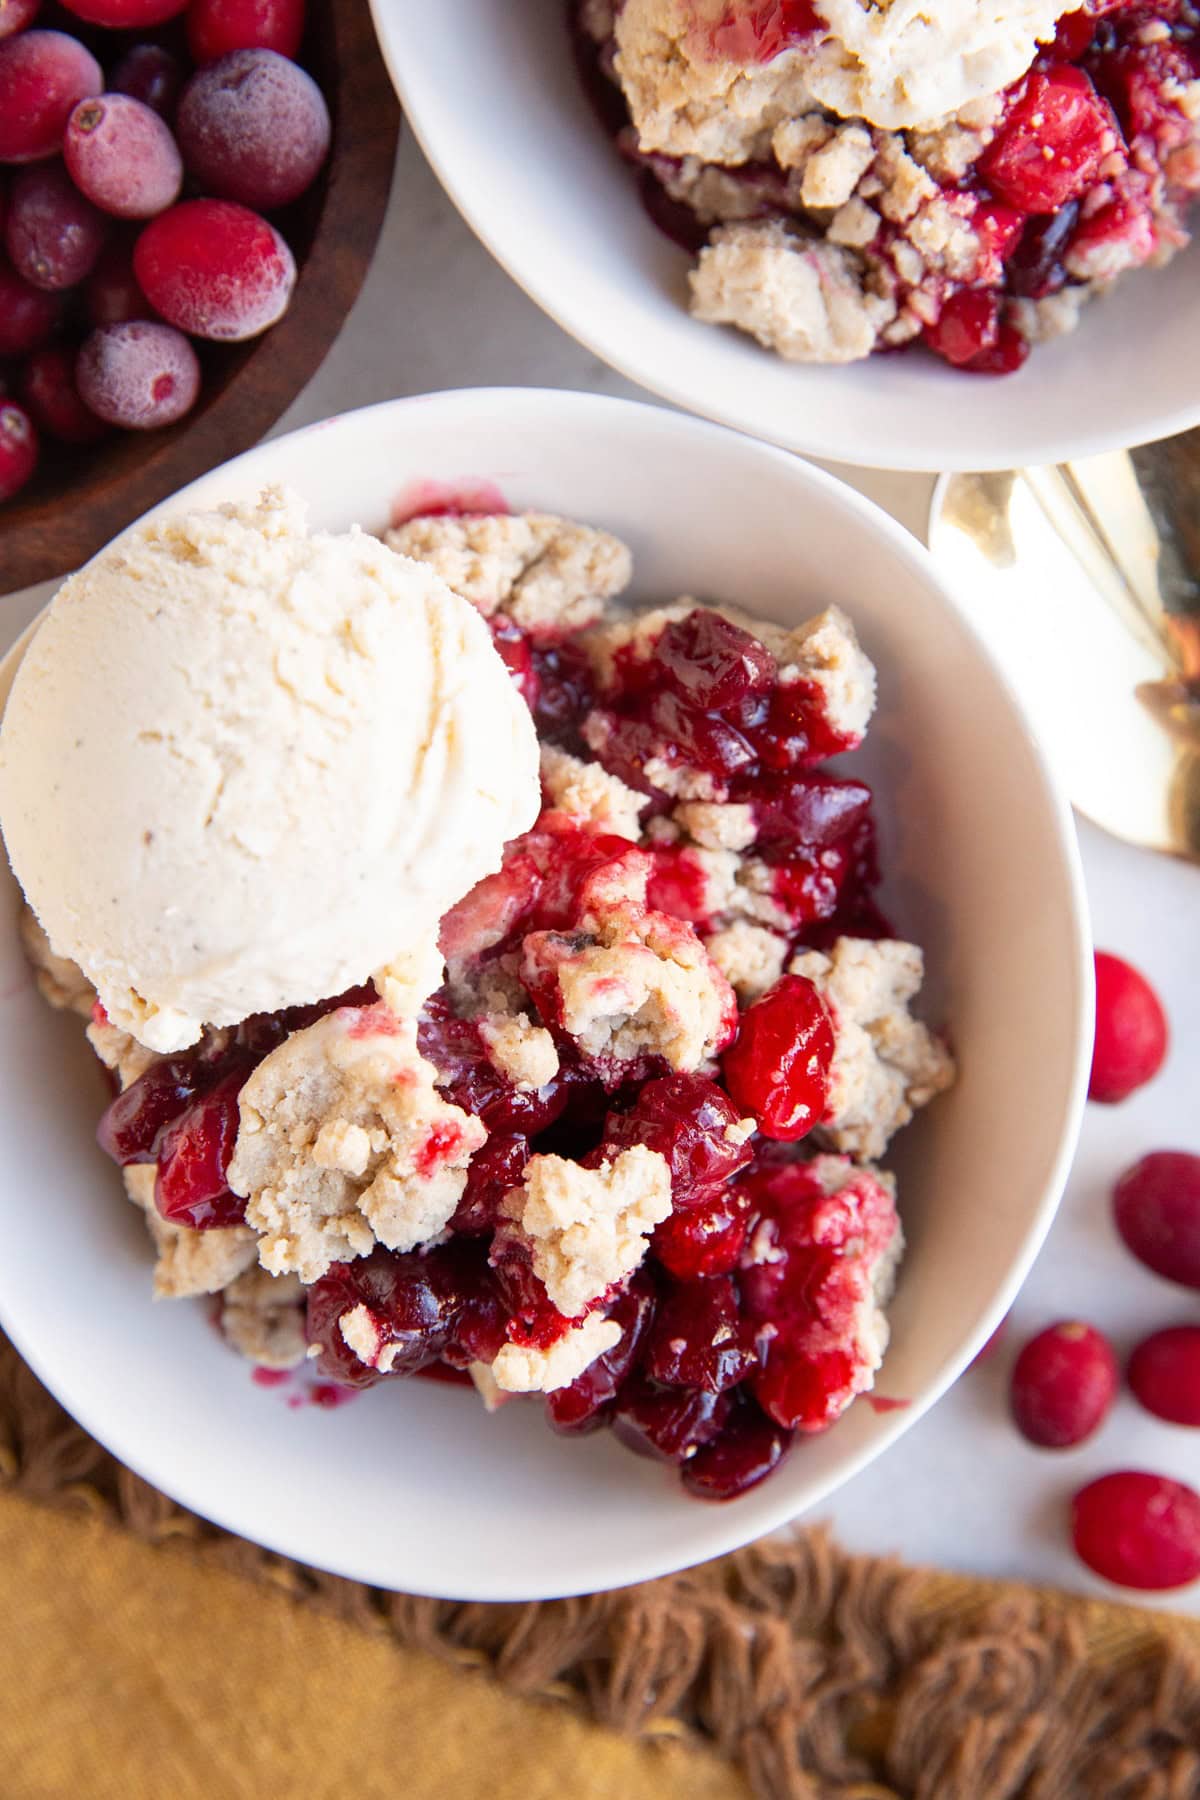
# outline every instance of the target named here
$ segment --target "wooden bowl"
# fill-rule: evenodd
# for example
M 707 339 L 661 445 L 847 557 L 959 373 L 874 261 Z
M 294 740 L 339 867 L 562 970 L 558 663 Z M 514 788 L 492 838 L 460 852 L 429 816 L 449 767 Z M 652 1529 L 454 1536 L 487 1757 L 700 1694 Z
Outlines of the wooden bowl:
M 58 454 L 45 445 L 39 475 L 19 496 L 0 506 L 0 594 L 64 574 L 76 568 L 154 504 L 260 439 L 316 371 L 340 329 L 368 271 L 387 205 L 400 123 L 399 109 L 378 48 L 367 0 L 314 0 L 303 59 L 326 93 L 333 124 L 332 152 L 316 185 L 278 219 L 299 264 L 299 277 L 288 313 L 272 330 L 241 345 L 197 345 L 205 371 L 201 397 L 195 409 L 175 426 L 151 433 L 115 433 L 90 451 Z

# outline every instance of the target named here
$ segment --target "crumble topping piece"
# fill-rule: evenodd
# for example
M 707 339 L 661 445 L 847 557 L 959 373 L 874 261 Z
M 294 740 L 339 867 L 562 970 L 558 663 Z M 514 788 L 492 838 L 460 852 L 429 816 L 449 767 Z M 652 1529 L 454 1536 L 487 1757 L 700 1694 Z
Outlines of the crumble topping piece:
M 545 1087 L 559 1072 L 559 1058 L 551 1033 L 535 1023 L 524 1012 L 487 1012 L 475 1021 L 489 1061 L 495 1069 L 518 1089 L 528 1092 Z
M 512 1222 L 531 1252 L 533 1270 L 544 1285 L 553 1305 L 567 1318 L 576 1318 L 584 1309 L 634 1272 L 644 1257 L 650 1232 L 671 1213 L 671 1175 L 665 1156 L 642 1145 L 634 1145 L 592 1169 L 554 1155 L 536 1155 L 528 1161 L 522 1186 L 509 1193 L 501 1203 L 501 1213 Z M 499 1370 L 495 1371 L 502 1386 L 506 1384 Z M 587 1361 L 601 1352 L 594 1348 Z
M 765 927 L 743 919 L 737 919 L 704 939 L 708 953 L 734 989 L 741 1003 L 746 1006 L 774 986 L 783 973 L 789 949 L 787 938 Z
M 554 746 L 543 745 L 541 752 L 541 773 L 544 792 L 552 807 L 600 831 L 638 841 L 641 832 L 640 815 L 649 803 L 648 797 L 637 792 L 596 763 L 583 761 Z
M 438 1072 L 417 1051 L 415 1022 L 399 1020 L 380 1004 L 366 1009 L 345 1008 L 288 1038 L 257 1067 L 239 1096 L 241 1123 L 228 1177 L 232 1190 L 248 1198 L 246 1221 L 261 1234 L 260 1261 L 273 1274 L 296 1272 L 306 1284 L 317 1280 L 334 1262 L 368 1254 L 376 1240 L 395 1251 L 408 1251 L 436 1236 L 448 1224 L 463 1190 L 469 1158 L 488 1136 L 480 1121 L 442 1099 L 434 1087 Z
M 821 693 L 827 721 L 838 734 L 859 741 L 865 734 L 876 703 L 876 670 L 863 651 L 851 621 L 841 609 L 833 605 L 792 629 L 767 621 L 754 621 L 732 609 L 722 609 L 732 621 L 755 635 L 775 657 L 779 667 L 779 681 L 783 685 L 802 680 L 814 684 Z
M 398 1338 L 387 1339 L 381 1331 L 376 1316 L 364 1302 L 342 1313 L 338 1321 L 338 1328 L 345 1343 L 359 1361 L 383 1374 L 391 1373 L 397 1359 L 405 1349 L 404 1343 Z
M 490 1366 L 482 1365 L 490 1376 L 494 1391 L 489 1401 L 489 1391 L 472 1367 L 472 1374 L 490 1409 L 494 1410 L 505 1393 L 550 1393 L 570 1385 L 597 1358 L 615 1347 L 622 1337 L 621 1326 L 595 1313 L 567 1332 L 545 1350 L 509 1344 L 503 1346 Z
M 153 1290 L 155 1299 L 184 1299 L 218 1293 L 254 1264 L 257 1252 L 256 1233 L 242 1226 L 196 1230 L 165 1220 L 158 1212 L 154 1198 L 157 1169 L 153 1163 L 124 1167 L 122 1174 L 128 1197 L 142 1210 L 149 1234 L 157 1253 Z
M 550 514 L 531 512 L 522 514 L 418 517 L 385 534 L 390 548 L 431 566 L 453 590 L 472 603 L 486 618 L 502 612 L 535 639 L 560 637 L 596 620 L 607 600 L 622 592 L 632 576 L 630 551 L 612 535 Z
M 258 1266 L 247 1269 L 223 1291 L 220 1319 L 221 1330 L 227 1341 L 241 1355 L 262 1368 L 287 1371 L 300 1365 L 306 1357 L 304 1288 L 296 1275 L 273 1276 Z
M 822 239 L 800 237 L 776 220 L 725 225 L 715 229 L 690 276 L 692 313 L 703 322 L 734 325 L 788 361 L 838 364 L 869 357 L 884 329 L 896 318 L 896 300 L 864 289 L 861 268 L 849 251 Z
M 705 849 L 741 852 L 750 847 L 756 839 L 757 831 L 753 806 L 746 803 L 719 803 L 692 801 L 675 806 L 673 817 L 695 844 Z
M 923 954 L 917 946 L 890 940 L 867 940 L 845 937 L 838 939 L 829 956 L 812 950 L 794 957 L 789 970 L 812 981 L 829 1007 L 835 1028 L 836 1048 L 830 1076 L 829 1111 L 819 1133 L 838 1149 L 861 1157 L 878 1157 L 894 1133 L 911 1119 L 912 1113 L 954 1082 L 954 1061 L 925 1025 L 911 1017 L 909 1007 L 923 980 Z
M 44 930 L 31 907 L 25 904 L 20 911 L 19 932 L 24 952 L 33 969 L 35 981 L 42 998 L 56 1010 L 69 1010 L 85 1017 L 91 1017 L 96 997 L 95 990 L 76 963 L 55 953 Z

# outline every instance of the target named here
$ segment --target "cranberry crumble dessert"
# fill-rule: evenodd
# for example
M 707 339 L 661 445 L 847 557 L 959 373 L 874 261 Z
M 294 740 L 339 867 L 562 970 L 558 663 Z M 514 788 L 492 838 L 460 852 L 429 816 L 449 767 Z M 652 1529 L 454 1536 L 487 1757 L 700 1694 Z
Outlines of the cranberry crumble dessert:
M 1058 0 L 943 0 L 918 7 L 901 0 L 569 0 L 585 83 L 623 155 L 639 169 L 650 216 L 697 258 L 691 277 L 691 311 L 701 320 L 735 326 L 789 361 L 843 363 L 917 342 L 972 373 L 1007 373 L 1021 366 L 1032 344 L 1073 328 L 1083 303 L 1130 268 L 1162 266 L 1187 240 L 1186 213 L 1200 189 L 1200 11 L 1193 0 L 1089 0 L 1076 10 Z
M 204 955 L 167 954 L 150 904 L 135 931 L 76 915 L 38 864 L 21 812 L 32 757 L 20 683 L 41 698 L 67 622 L 88 639 L 70 583 L 26 659 L 0 739 L 0 798 L 8 847 L 26 888 L 25 941 L 46 999 L 80 1014 L 116 1090 L 98 1130 L 155 1242 L 159 1296 L 217 1295 L 221 1328 L 234 1349 L 269 1371 L 314 1362 L 322 1378 L 355 1390 L 408 1375 L 459 1373 L 491 1408 L 537 1394 L 553 1430 L 570 1436 L 608 1427 L 636 1451 L 677 1465 L 689 1492 L 720 1500 L 743 1492 L 777 1467 L 797 1434 L 825 1430 L 873 1382 L 888 1340 L 886 1310 L 903 1244 L 893 1175 L 879 1165 L 895 1132 L 954 1079 L 948 1050 L 910 1011 L 923 979 L 921 949 L 895 939 L 878 908 L 872 791 L 829 761 L 861 743 L 875 704 L 875 672 L 845 615 L 830 607 L 791 629 L 688 598 L 637 612 L 620 601 L 633 577 L 629 551 L 605 531 L 550 515 L 427 511 L 375 539 L 309 537 L 285 495 L 259 504 L 171 522 L 127 543 L 121 564 L 73 580 L 142 593 L 142 622 L 198 591 L 211 637 L 177 704 L 201 691 L 242 611 L 255 620 L 302 701 L 292 750 L 369 784 L 346 750 L 373 708 L 366 670 L 337 662 L 338 693 L 319 692 L 308 633 L 346 635 L 414 700 L 441 664 L 410 676 L 387 660 L 389 627 L 375 597 L 457 633 L 496 763 L 492 813 L 480 809 L 481 763 L 452 784 L 439 837 L 403 839 L 418 861 L 460 857 L 406 900 L 390 842 L 371 850 L 381 879 L 368 906 L 342 882 L 272 908 L 257 889 L 263 940 L 235 956 L 231 918 L 203 895 L 181 890 L 177 903 Z M 224 757 L 203 827 L 184 821 L 155 865 L 155 844 L 128 843 L 138 885 L 180 866 L 203 882 L 196 844 L 211 846 L 207 881 L 238 862 L 242 837 L 275 868 L 265 813 L 289 806 L 286 770 L 264 763 L 250 797 L 225 794 L 264 749 L 261 730 L 208 712 L 176 718 L 173 755 L 219 740 Z M 366 879 L 356 818 L 377 796 L 344 790 L 343 850 Z M 434 950 L 419 949 L 426 896 L 442 896 L 455 883 Z M 540 793 L 524 794 L 523 737 L 506 704 L 540 745 Z M 385 735 L 394 806 L 418 792 Z M 154 709 L 123 697 L 146 755 Z M 101 853 L 83 844 L 80 876 L 102 894 Z M 391 949 L 373 929 L 380 905 L 396 909 Z M 265 705 L 266 688 L 250 668 L 241 704 Z M 211 625 L 218 579 L 234 625 Z M 316 997 L 326 968 L 344 991 Z M 453 696 L 426 702 L 436 723 Z M 316 928 L 326 916 L 344 956 Z M 218 981 L 209 947 L 230 965 Z

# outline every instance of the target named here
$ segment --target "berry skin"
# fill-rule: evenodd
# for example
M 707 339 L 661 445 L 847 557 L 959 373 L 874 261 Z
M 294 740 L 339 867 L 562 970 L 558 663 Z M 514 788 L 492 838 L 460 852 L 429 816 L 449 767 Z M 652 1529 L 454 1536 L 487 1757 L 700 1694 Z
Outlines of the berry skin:
M 240 341 L 257 335 L 277 322 L 287 308 L 295 280 L 295 263 L 283 238 L 268 222 L 244 207 L 222 200 L 195 200 L 177 205 L 148 224 L 134 250 L 134 273 L 151 306 L 172 325 L 195 336 L 220 341 Z
M 33 23 L 40 9 L 41 0 L 0 0 L 0 42 L 26 29 Z
M 127 95 L 143 103 L 165 120 L 172 116 L 184 79 L 184 72 L 177 59 L 159 45 L 148 43 L 135 45 L 117 62 L 110 73 L 109 86 L 111 92 Z
M 37 435 L 27 412 L 13 401 L 0 401 L 0 502 L 11 498 L 30 480 L 37 466 L 39 451 Z
M 88 275 L 98 259 L 108 231 L 107 219 L 74 186 L 61 163 L 56 161 L 22 170 L 13 181 L 5 229 L 5 246 L 15 270 L 35 286 L 54 292 L 75 287 Z
M 328 111 L 319 87 L 303 69 L 269 49 L 236 51 L 199 70 L 184 89 L 175 125 L 188 169 L 206 193 L 268 211 L 296 199 L 311 185 L 328 152 L 331 129 Z
M 0 260 L 0 357 L 24 355 L 45 343 L 53 334 L 59 322 L 62 306 L 59 296 L 31 285 L 6 264 Z
M 723 1071 L 729 1092 L 737 1105 L 757 1118 L 761 1134 L 777 1141 L 794 1142 L 806 1135 L 820 1120 L 824 1112 L 835 1045 L 832 1025 L 815 986 L 801 975 L 787 975 L 742 1014 L 738 1037 L 723 1057 Z
M 1163 1065 L 1168 1049 L 1168 1028 L 1164 1010 L 1153 988 L 1135 968 L 1117 956 L 1100 951 L 1095 954 L 1096 996 L 1096 1033 L 1088 1097 L 1103 1103 L 1119 1103 L 1154 1077 Z
M 19 395 L 39 430 L 63 443 L 81 446 L 94 443 L 107 434 L 108 427 L 87 408 L 79 397 L 74 378 L 75 354 L 60 346 L 49 346 L 31 354 L 25 362 Z
M 95 330 L 82 346 L 76 366 L 76 383 L 83 402 L 101 419 L 129 430 L 149 430 L 173 423 L 191 410 L 200 390 L 200 367 L 188 338 L 168 325 L 147 321 L 134 321 Z
M 74 15 L 88 23 L 115 29 L 139 29 L 159 24 L 178 15 L 185 10 L 189 0 L 62 0 L 63 6 Z
M 1186 1484 L 1148 1472 L 1127 1470 L 1112 1473 L 1088 1484 L 1072 1500 L 1072 1538 L 1077 1555 L 1094 1573 L 1118 1585 L 1145 1591 L 1162 1591 L 1182 1587 L 1200 1578 L 1200 1494 Z
M 1113 1195 L 1115 1224 L 1123 1240 L 1132 1254 L 1160 1277 L 1200 1291 L 1200 1155 L 1177 1151 L 1160 1151 L 1148 1154 L 1121 1175 Z
M 152 319 L 153 313 L 133 274 L 131 246 L 119 239 L 114 239 L 105 247 L 83 289 L 83 296 L 88 319 L 94 327 L 124 323 L 134 319 Z
M 1112 1407 L 1118 1384 L 1117 1362 L 1108 1341 L 1090 1325 L 1077 1321 L 1062 1321 L 1037 1334 L 1022 1349 L 1013 1368 L 1011 1382 L 1011 1407 L 1017 1427 L 1030 1442 L 1045 1448 L 1067 1448 L 1082 1443 L 1096 1431 Z
M 192 0 L 187 17 L 188 44 L 194 62 L 198 65 L 209 63 L 235 50 L 247 48 L 268 48 L 290 58 L 296 57 L 303 37 L 305 21 L 305 0 Z
M 1187 1325 L 1161 1330 L 1144 1339 L 1131 1354 L 1127 1370 L 1130 1388 L 1142 1406 L 1159 1418 L 1178 1425 L 1200 1427 L 1200 1325 Z
M 0 162 L 23 163 L 52 156 L 59 150 L 68 118 L 80 100 L 101 92 L 104 83 L 100 65 L 87 49 L 73 37 L 59 31 L 33 30 L 0 41 Z
M 71 115 L 64 138 L 64 157 L 68 171 L 77 188 L 102 211 L 121 218 L 146 219 L 163 211 L 177 200 L 183 181 L 183 163 L 173 135 L 155 111 L 138 100 L 122 94 L 108 94 L 81 102 Z

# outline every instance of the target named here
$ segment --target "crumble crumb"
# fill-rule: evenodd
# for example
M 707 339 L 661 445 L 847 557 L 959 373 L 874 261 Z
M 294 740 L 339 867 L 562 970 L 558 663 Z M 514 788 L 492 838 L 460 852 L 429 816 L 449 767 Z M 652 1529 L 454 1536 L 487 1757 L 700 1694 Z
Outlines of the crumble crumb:
M 220 1323 L 223 1336 L 238 1353 L 262 1368 L 287 1371 L 300 1365 L 307 1357 L 304 1288 L 296 1275 L 273 1276 L 255 1265 L 236 1278 L 223 1292 Z
M 734 325 L 788 361 L 839 364 L 867 358 L 875 347 L 881 332 L 896 317 L 896 301 L 864 288 L 861 267 L 850 252 L 821 238 L 804 238 L 774 220 L 730 224 L 715 229 L 690 276 L 692 314 L 703 322 Z
M 530 512 L 522 514 L 418 517 L 386 533 L 386 541 L 393 550 L 430 565 L 452 589 L 472 603 L 486 617 L 502 612 L 535 639 L 558 637 L 588 625 L 600 615 L 606 601 L 621 593 L 631 579 L 632 561 L 627 547 L 608 533 L 549 514 Z
M 383 1004 L 363 1009 L 345 1008 L 290 1036 L 257 1067 L 240 1095 L 241 1123 L 228 1177 L 232 1191 L 247 1196 L 247 1223 L 261 1234 L 260 1261 L 273 1274 L 296 1272 L 306 1284 L 317 1280 L 334 1262 L 366 1255 L 377 1240 L 392 1250 L 407 1251 L 435 1237 L 447 1224 L 463 1191 L 469 1157 L 487 1140 L 481 1122 L 442 1099 L 435 1089 L 436 1071 L 417 1051 L 415 1022 L 398 1020 Z
M 496 1070 L 517 1088 L 527 1092 L 542 1088 L 552 1081 L 559 1071 L 559 1057 L 551 1034 L 523 1012 L 487 1012 L 475 1021 L 488 1058 Z
M 917 946 L 890 940 L 876 941 L 844 937 L 837 940 L 829 956 L 812 950 L 794 957 L 789 969 L 813 982 L 829 1007 L 835 1028 L 836 1048 L 831 1074 L 828 1115 L 819 1130 L 822 1138 L 844 1152 L 873 1159 L 882 1153 L 894 1132 L 909 1121 L 915 1111 L 953 1083 L 955 1071 L 951 1056 L 924 1025 L 910 1016 L 909 1007 L 923 979 L 923 955 Z
M 708 953 L 734 989 L 742 1004 L 749 1004 L 775 985 L 782 975 L 789 948 L 787 938 L 765 927 L 740 918 L 705 938 Z
M 528 1162 L 522 1186 L 507 1194 L 500 1207 L 531 1251 L 533 1268 L 556 1308 L 568 1318 L 574 1318 L 615 1284 L 626 1280 L 643 1261 L 650 1233 L 672 1211 L 670 1167 L 661 1153 L 637 1144 L 592 1169 L 554 1155 L 536 1155 Z
M 490 1366 L 490 1373 L 497 1394 L 542 1392 L 549 1393 L 570 1385 L 599 1356 L 614 1348 L 622 1336 L 621 1327 L 614 1321 L 592 1314 L 544 1350 L 510 1344 L 503 1346 Z
M 153 1163 L 124 1167 L 122 1175 L 129 1199 L 140 1208 L 157 1254 L 153 1290 L 155 1299 L 184 1299 L 219 1293 L 253 1265 L 257 1252 L 256 1233 L 242 1226 L 199 1231 L 167 1221 L 159 1214 L 154 1199 L 157 1170 Z
M 598 830 L 638 841 L 640 834 L 640 815 L 649 803 L 648 796 L 638 793 L 594 762 L 585 762 L 554 746 L 543 745 L 541 751 L 541 772 L 543 788 L 551 806 Z

